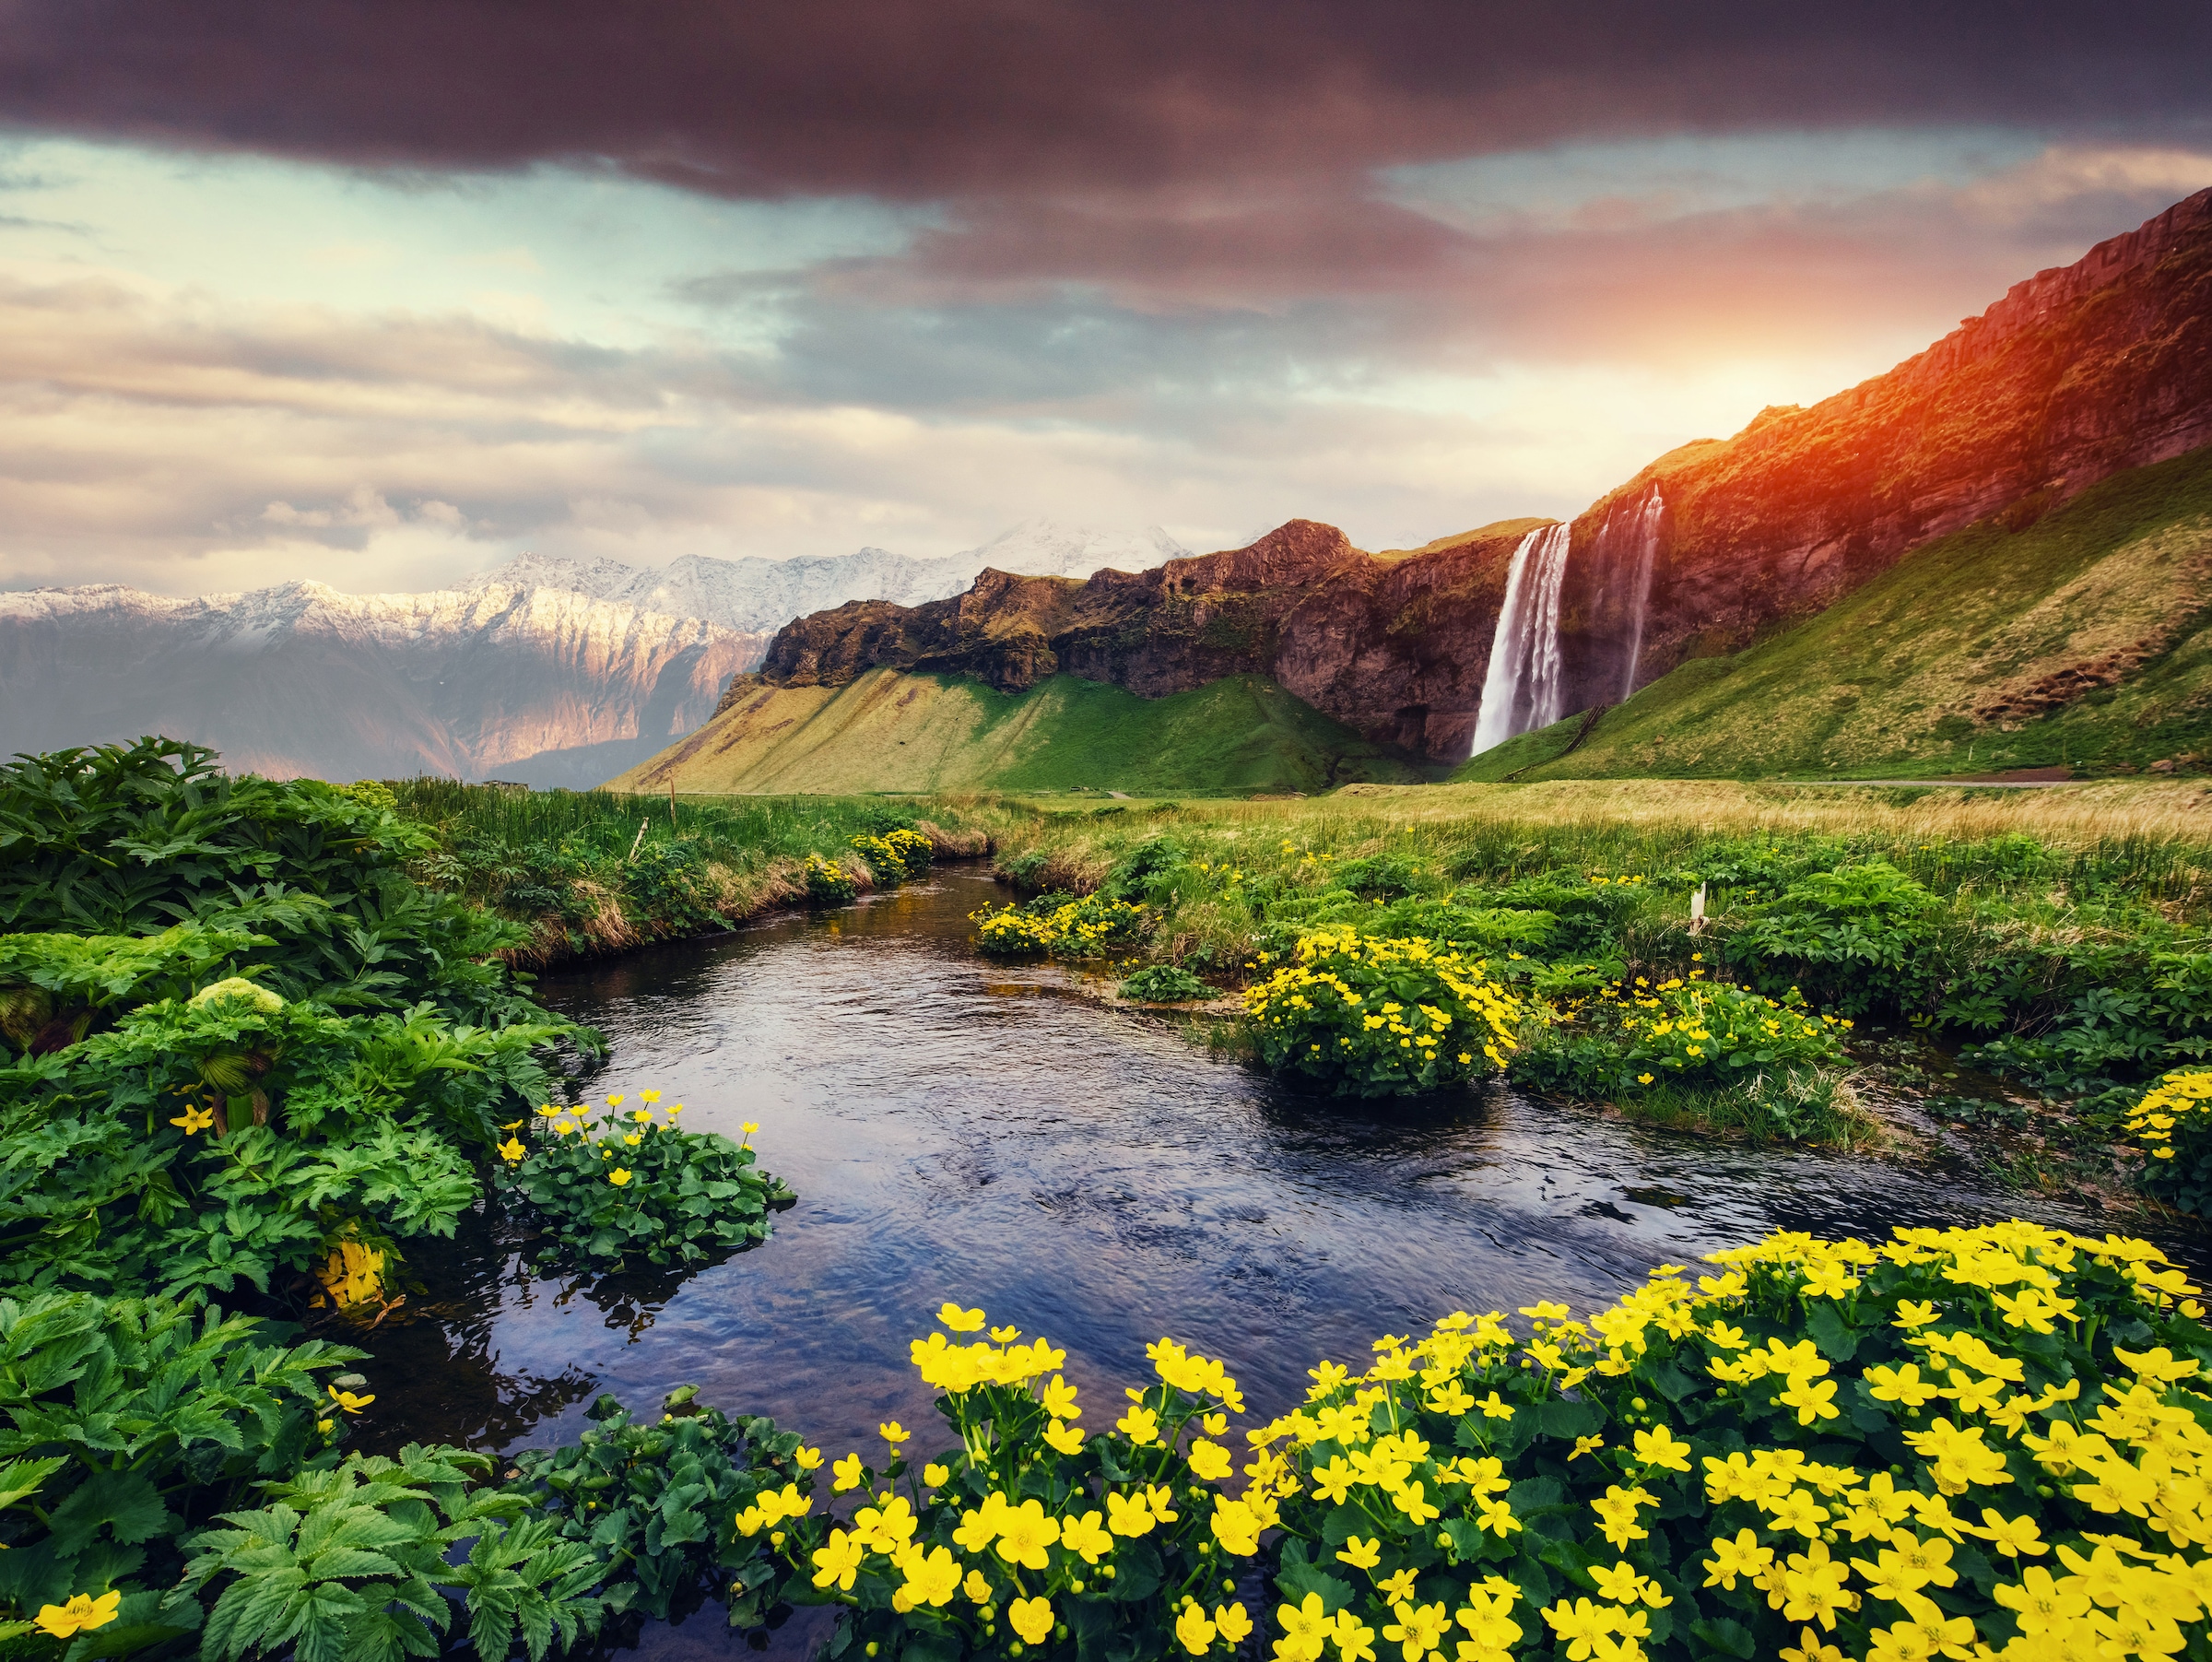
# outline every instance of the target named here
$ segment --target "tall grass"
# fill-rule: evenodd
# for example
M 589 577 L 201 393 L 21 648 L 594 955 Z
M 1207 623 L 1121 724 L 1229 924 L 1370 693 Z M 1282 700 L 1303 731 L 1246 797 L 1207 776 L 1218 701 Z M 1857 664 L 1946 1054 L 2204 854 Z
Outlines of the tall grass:
M 796 796 L 711 797 L 634 795 L 604 790 L 529 792 L 434 778 L 421 778 L 392 784 L 403 812 L 446 831 L 520 847 L 573 841 L 603 848 L 619 843 L 626 848 L 642 831 L 647 840 L 677 836 L 696 841 L 711 859 L 748 864 L 770 858 L 842 850 L 854 836 L 873 831 L 885 820 L 903 818 L 897 811 L 865 798 Z

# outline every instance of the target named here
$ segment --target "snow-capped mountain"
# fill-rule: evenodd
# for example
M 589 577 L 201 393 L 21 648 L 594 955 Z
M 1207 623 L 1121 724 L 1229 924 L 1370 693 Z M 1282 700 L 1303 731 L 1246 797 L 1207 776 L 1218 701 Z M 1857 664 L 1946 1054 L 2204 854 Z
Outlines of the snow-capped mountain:
M 1020 574 L 1087 577 L 1102 567 L 1141 572 L 1189 552 L 1157 525 L 1138 534 L 1101 533 L 1035 519 L 1015 526 L 982 547 L 942 558 L 914 559 L 870 547 L 850 555 L 788 559 L 682 557 L 663 569 L 640 569 L 607 560 L 583 562 L 524 554 L 477 579 L 479 584 L 554 585 L 655 612 L 702 619 L 731 630 L 771 633 L 794 619 L 864 598 L 917 605 L 959 594 L 985 567 Z
M 457 589 L 411 595 L 349 595 L 312 581 L 184 600 L 114 585 L 0 592 L 0 755 L 161 734 L 214 745 L 233 769 L 342 780 L 430 773 L 582 788 L 617 775 L 705 722 L 732 676 L 757 667 L 774 631 L 794 618 L 863 598 L 918 604 L 960 593 L 985 566 L 1029 574 L 1087 576 L 1103 565 L 1140 571 L 1185 551 L 1157 526 L 1136 536 L 1074 530 L 1037 519 L 965 554 L 920 560 L 869 548 L 844 557 L 787 560 L 685 557 L 660 570 L 525 554 Z
M 544 584 L 485 583 L 462 591 L 355 596 L 307 581 L 241 594 L 177 600 L 116 585 L 0 593 L 0 754 L 163 734 L 215 745 L 233 770 L 343 780 L 429 773 L 575 786 L 595 785 L 706 720 L 729 678 L 757 664 L 767 640 L 694 619 L 671 617 Z

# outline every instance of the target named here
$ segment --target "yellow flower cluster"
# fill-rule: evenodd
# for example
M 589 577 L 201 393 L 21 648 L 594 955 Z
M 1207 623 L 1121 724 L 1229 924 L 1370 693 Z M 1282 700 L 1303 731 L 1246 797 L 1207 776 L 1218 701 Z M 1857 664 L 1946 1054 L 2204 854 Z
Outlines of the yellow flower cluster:
M 993 955 L 1008 956 L 1033 951 L 1046 951 L 1068 957 L 1096 957 L 1107 945 L 1130 939 L 1145 926 L 1148 909 L 1138 903 L 1086 897 L 1039 915 L 1010 906 L 995 913 L 985 911 L 975 914 L 981 949 Z
M 1714 1255 L 1716 1277 L 1665 1266 L 1619 1302 L 1578 1323 L 1556 1302 L 1524 1307 L 1531 1335 L 1517 1346 L 1501 1314 L 1451 1315 L 1418 1340 L 1386 1335 L 1363 1373 L 1324 1361 L 1302 1408 L 1255 1432 L 1251 1504 L 1297 1494 L 1351 1515 L 1348 1532 L 1286 1519 L 1299 1535 L 1347 1539 L 1335 1559 L 1370 1576 L 1369 1604 L 1406 1661 L 1503 1662 L 1521 1635 L 1512 1581 L 1453 1572 L 1464 1559 L 1520 1532 L 1508 1460 L 1486 1450 L 1520 1412 L 1608 1397 L 1632 1430 L 1623 1444 L 1584 1434 L 1565 1458 L 1595 1538 L 1619 1562 L 1587 1572 L 1598 1597 L 1563 1595 L 1538 1614 L 1565 1656 L 1638 1662 L 1652 1633 L 1649 1612 L 1674 1602 L 1652 1573 L 1647 1519 L 1666 1482 L 1695 1482 L 1717 1529 L 1700 1563 L 1704 1588 L 1751 1587 L 1799 1633 L 1791 1662 L 1848 1662 L 1829 1638 L 1847 1616 L 1866 1634 L 1865 1662 L 2163 1657 L 2203 1644 L 2212 1574 L 2212 1401 L 2196 1387 L 2200 1363 L 2160 1346 L 2112 1351 L 2125 1374 L 2085 1394 L 2079 1376 L 2052 1377 L 2053 1335 L 2082 1340 L 2082 1302 L 2118 1279 L 2138 1307 L 2201 1317 L 2184 1276 L 2144 1242 L 2084 1238 L 2018 1221 L 1978 1229 L 1902 1230 L 1881 1246 L 1788 1233 Z M 1911 1459 L 1901 1468 L 1841 1464 L 1847 1443 L 1713 1447 L 1710 1412 L 1670 1425 L 1668 1405 L 1630 1379 L 1656 1348 L 1678 1369 L 1700 1356 L 1718 1399 L 1742 1399 L 1747 1427 L 1774 1420 L 1833 1440 L 1861 1392 L 1898 1420 Z M 1859 1310 L 1867 1276 L 1887 1265 L 1954 1291 L 1878 1307 L 1910 1360 L 1842 1370 L 1812 1338 L 1746 1336 L 1778 1306 Z M 1281 1662 L 1314 1662 L 1334 1643 L 1341 1662 L 1367 1662 L 1371 1633 L 1354 1605 L 1329 1616 L 1312 1600 L 1279 1610 Z M 1930 1595 L 1961 1585 L 1953 1554 L 1971 1539 L 2000 1567 L 1991 1597 L 2015 1621 L 1993 1637 Z M 2071 1538 L 2045 1538 L 2044 1508 L 2016 1476 L 2023 1459 L 2100 1522 Z M 1391 1544 L 1434 1539 L 1448 1560 L 1425 1570 L 1395 1550 L 1391 1574 L 1378 1573 Z M 1455 1626 L 1469 1635 L 1448 1653 L 1444 1635 Z
M 936 1493 L 877 1491 L 804 1555 L 815 1588 L 851 1604 L 862 1575 L 880 1575 L 890 1587 L 890 1609 L 902 1616 L 920 1609 L 961 1613 L 989 1637 L 1000 1614 L 1025 1644 L 1042 1644 L 1061 1625 L 1055 1597 L 1104 1597 L 1117 1574 L 1116 1549 L 1185 1520 L 1179 1481 L 1226 1478 L 1232 1459 L 1217 1437 L 1243 1399 L 1221 1364 L 1164 1338 L 1147 1350 L 1165 1391 L 1129 1391 L 1132 1406 L 1116 1426 L 1148 1459 L 1147 1474 L 1100 1484 L 1054 1476 L 1057 1460 L 1083 1450 L 1077 1391 L 1059 1372 L 1065 1351 L 1005 1326 L 965 1344 L 947 1337 L 983 1331 L 985 1312 L 947 1302 L 937 1312 L 941 1330 L 912 1342 L 911 1358 L 961 1433 L 965 1455 L 925 1465 L 921 1478 Z M 1253 1626 L 1241 1604 L 1218 1605 L 1210 1614 L 1186 1597 L 1173 1631 L 1192 1656 L 1241 1644 Z M 806 1515 L 812 1504 L 793 1484 L 780 1494 L 764 1493 L 735 1523 L 747 1537 Z M 834 1493 L 861 1490 L 868 1471 L 857 1451 L 832 1464 Z M 1180 1479 L 1174 1456 L 1187 1423 L 1209 1435 L 1193 1435 Z M 910 1434 L 894 1421 L 878 1428 L 896 1455 Z M 1212 1408 L 1189 1409 L 1191 1397 L 1211 1398 Z M 1065 1497 L 1048 1505 L 1037 1489 Z
M 2212 1113 L 2212 1070 L 2190 1070 L 2168 1074 L 2146 1095 L 2126 1120 L 2126 1129 L 2156 1160 L 2170 1161 L 2176 1157 L 2172 1139 L 2176 1129 L 2201 1126 Z
M 373 1302 L 382 1302 L 384 1295 L 384 1275 L 387 1264 L 385 1252 L 353 1238 L 344 1238 L 331 1242 L 326 1261 L 316 1269 L 316 1276 L 332 1302 L 341 1309 Z
M 1496 1067 L 1504 1067 L 1503 1049 L 1512 1049 L 1523 1009 L 1512 995 L 1487 976 L 1485 962 L 1424 938 L 1368 937 L 1347 925 L 1322 928 L 1299 939 L 1294 959 L 1242 995 L 1246 1014 L 1257 1026 L 1272 1061 L 1324 1065 L 1332 1050 L 1352 1056 L 1382 1055 L 1415 1071 L 1433 1062 L 1471 1066 L 1477 1051 Z M 1432 1000 L 1405 1001 L 1383 991 L 1390 983 L 1409 977 L 1428 981 L 1461 1008 L 1457 1016 Z

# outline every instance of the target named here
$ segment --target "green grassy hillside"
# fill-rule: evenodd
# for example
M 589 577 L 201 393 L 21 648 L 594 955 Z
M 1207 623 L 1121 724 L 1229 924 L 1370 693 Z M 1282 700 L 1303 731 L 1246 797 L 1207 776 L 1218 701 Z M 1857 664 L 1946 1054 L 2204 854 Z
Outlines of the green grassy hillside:
M 1355 734 L 1269 682 L 1238 676 L 1159 700 L 1146 700 L 1113 686 L 1057 675 L 1023 694 L 1003 694 L 967 678 L 877 669 L 841 688 L 760 686 L 703 728 L 608 785 L 615 790 L 751 793 L 1064 789 L 1077 787 L 1182 794 L 1315 791 L 1350 781 L 1410 782 L 1424 776 L 1416 766 Z
M 1583 718 L 1520 737 L 1461 766 L 1453 779 L 1606 777 L 1914 776 L 2063 765 L 2090 773 L 2139 771 L 2160 760 L 2212 759 L 2212 448 L 2116 477 L 2021 529 L 1985 522 L 1934 542 L 1808 621 L 1733 655 L 1690 661 L 1603 716 L 1579 747 L 1562 757 Z

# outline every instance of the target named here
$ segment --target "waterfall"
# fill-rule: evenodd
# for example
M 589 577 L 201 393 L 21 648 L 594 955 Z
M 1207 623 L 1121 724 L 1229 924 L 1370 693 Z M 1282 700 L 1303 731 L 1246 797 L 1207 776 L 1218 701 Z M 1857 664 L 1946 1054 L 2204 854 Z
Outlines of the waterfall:
M 1478 709 L 1472 753 L 1478 754 L 1519 734 L 1552 724 L 1562 714 L 1562 661 L 1559 637 L 1560 602 L 1571 530 L 1562 522 L 1528 533 L 1517 546 L 1510 564 L 1505 595 L 1499 614 Z
M 1623 702 L 1634 693 L 1665 507 L 1661 492 L 1655 484 L 1636 513 L 1632 533 L 1639 542 L 1638 567 L 1632 607 L 1632 626 L 1620 698 Z M 1606 531 L 1612 530 L 1609 518 Z

